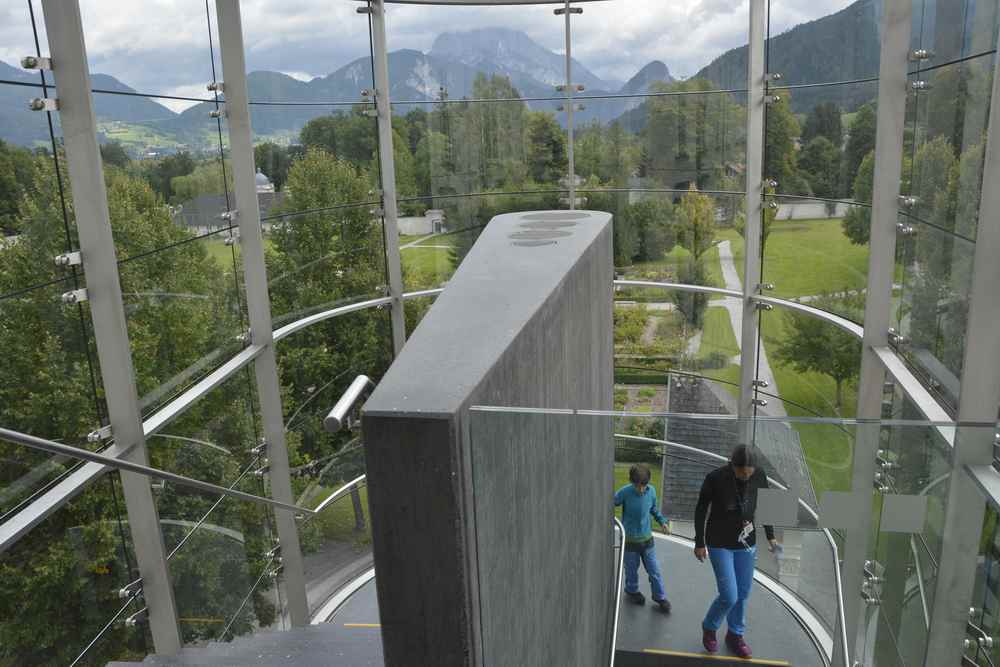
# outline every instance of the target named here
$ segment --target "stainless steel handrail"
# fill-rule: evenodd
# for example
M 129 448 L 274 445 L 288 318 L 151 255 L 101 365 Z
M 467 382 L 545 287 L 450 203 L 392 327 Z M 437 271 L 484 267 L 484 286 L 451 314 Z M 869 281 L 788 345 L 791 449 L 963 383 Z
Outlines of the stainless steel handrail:
M 331 433 L 335 433 L 348 424 L 348 415 L 356 403 L 365 393 L 375 387 L 375 383 L 366 375 L 358 375 L 352 382 L 324 419 L 324 428 Z
M 109 457 L 101 454 L 40 438 L 8 429 L 0 428 L 0 439 L 5 440 L 37 450 L 64 455 L 100 464 L 109 467 L 136 473 L 172 482 L 179 485 L 233 497 L 248 501 L 267 505 L 289 511 L 310 514 L 315 514 L 314 510 L 212 484 L 118 458 Z
M 837 639 L 841 644 L 843 659 L 842 664 L 835 667 L 846 667 L 851 664 L 844 609 L 842 576 L 838 548 L 831 532 L 825 528 L 819 529 L 825 536 L 831 549 L 833 557 L 837 603 L 838 626 Z M 724 456 L 679 443 L 640 436 L 635 436 L 624 434 L 614 434 L 614 438 L 665 445 L 669 447 L 696 453 L 725 463 L 729 460 Z M 815 520 L 819 520 L 817 512 L 802 499 L 797 497 L 798 504 Z M 787 487 L 768 476 L 768 482 L 777 488 L 787 491 Z
M 614 667 L 616 651 L 617 636 L 619 621 L 622 584 L 624 565 L 625 541 L 625 531 L 622 523 L 615 515 L 614 519 L 615 527 L 619 535 L 619 554 L 615 584 L 613 624 L 611 639 L 611 646 L 610 667 Z
M 340 498 L 348 494 L 356 486 L 360 487 L 362 483 L 366 484 L 366 475 L 362 474 L 353 480 L 347 483 L 338 489 L 316 506 L 312 512 L 314 515 L 319 513 L 328 506 Z

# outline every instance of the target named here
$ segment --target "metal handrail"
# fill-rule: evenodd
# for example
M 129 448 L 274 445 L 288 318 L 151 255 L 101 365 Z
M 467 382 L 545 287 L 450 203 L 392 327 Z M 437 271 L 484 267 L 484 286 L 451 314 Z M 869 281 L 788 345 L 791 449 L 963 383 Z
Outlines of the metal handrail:
M 825 535 L 831 549 L 833 557 L 839 630 L 837 638 L 843 651 L 843 663 L 844 667 L 850 664 L 850 655 L 844 608 L 843 589 L 839 551 L 830 529 L 820 528 L 821 532 Z M 701 455 L 724 462 L 728 462 L 727 458 L 721 455 L 671 441 L 624 434 L 614 434 L 615 438 L 659 444 L 688 451 L 695 452 Z M 797 497 L 798 504 L 815 520 L 819 520 L 817 512 L 802 499 Z M 782 490 L 787 491 L 787 487 L 771 477 L 766 477 L 769 483 Z
M 133 462 L 107 456 L 0 427 L 0 439 L 5 440 L 34 449 L 51 453 L 64 455 L 96 463 L 109 467 L 168 481 L 180 485 L 213 493 L 225 495 L 297 513 L 316 514 L 314 510 L 208 483 Z
M 622 522 L 614 515 L 613 520 L 615 524 L 615 528 L 620 536 L 619 543 L 619 557 L 617 567 L 616 582 L 615 586 L 613 622 L 611 641 L 611 648 L 610 667 L 614 667 L 615 660 L 618 628 L 619 622 L 622 582 L 624 566 L 625 540 L 625 531 Z
M 360 488 L 360 485 L 366 484 L 366 475 L 362 474 L 353 480 L 347 483 L 338 489 L 316 506 L 317 507 L 311 512 L 315 515 L 340 498 L 343 497 L 356 487 Z

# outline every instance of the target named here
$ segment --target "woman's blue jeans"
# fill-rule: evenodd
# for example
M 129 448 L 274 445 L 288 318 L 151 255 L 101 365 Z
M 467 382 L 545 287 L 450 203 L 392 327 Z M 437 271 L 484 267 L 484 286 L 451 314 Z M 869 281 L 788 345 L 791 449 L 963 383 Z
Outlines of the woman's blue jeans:
M 634 593 L 638 591 L 638 568 L 641 561 L 648 575 L 653 599 L 656 601 L 665 600 L 666 596 L 663 580 L 653 545 L 655 540 L 650 540 L 647 548 L 642 552 L 626 550 L 624 555 L 625 577 L 625 593 Z
M 718 630 L 725 617 L 730 633 L 743 636 L 745 629 L 745 616 L 746 604 L 751 592 L 756 554 L 756 546 L 751 549 L 742 549 L 708 548 L 709 556 L 715 574 L 719 594 L 710 607 L 703 622 L 703 628 L 714 632 Z

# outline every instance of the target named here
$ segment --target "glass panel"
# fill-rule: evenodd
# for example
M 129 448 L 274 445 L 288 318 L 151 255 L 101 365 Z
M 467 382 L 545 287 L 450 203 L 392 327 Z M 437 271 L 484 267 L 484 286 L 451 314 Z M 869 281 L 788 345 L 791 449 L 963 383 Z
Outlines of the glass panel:
M 896 315 L 897 329 L 904 338 L 901 352 L 925 382 L 947 406 L 957 407 L 963 360 L 974 244 L 967 240 L 902 214 L 899 221 L 913 233 L 903 237 L 897 247 L 897 261 L 901 279 L 899 305 Z
M 575 116 L 574 162 L 584 188 L 601 187 L 685 191 L 692 187 L 707 191 L 741 192 L 744 187 L 746 97 L 744 93 L 721 92 L 710 80 L 698 79 L 679 82 L 651 82 L 648 96 L 603 98 L 588 97 L 580 101 L 586 108 Z
M 907 215 L 974 241 L 976 234 L 984 157 L 985 134 L 992 81 L 993 55 L 985 55 L 972 60 L 910 76 L 911 83 L 922 81 L 930 85 L 930 90 L 917 92 L 910 100 L 911 135 L 907 140 L 908 162 L 905 166 L 904 191 L 917 199 L 915 205 L 903 210 Z
M 374 217 L 372 205 L 337 207 L 336 201 L 363 198 L 368 189 L 364 177 L 351 166 L 320 152 L 311 152 L 294 164 L 289 173 L 289 194 L 269 221 L 271 226 L 267 239 L 267 266 L 272 315 L 275 328 L 315 313 L 353 302 L 384 296 L 386 291 L 382 217 Z
M 111 471 L 84 489 L 80 495 L 45 520 L 0 556 L 0 633 L 4 638 L 4 658 L 17 665 L 69 664 L 82 654 L 92 640 L 100 639 L 87 653 L 84 664 L 100 665 L 112 660 L 141 660 L 151 646 L 146 643 L 142 623 L 134 630 L 120 621 L 137 612 L 145 605 L 134 602 L 127 605 L 119 596 L 120 589 L 137 578 L 118 475 Z
M 289 131 L 295 138 L 307 121 L 319 114 L 328 113 L 331 104 L 354 103 L 360 100 L 362 89 L 372 89 L 372 64 L 370 53 L 368 17 L 356 11 L 357 5 L 332 5 L 324 9 L 324 21 L 302 21 L 306 11 L 290 11 L 285 3 L 268 0 L 246 8 L 242 11 L 245 40 L 248 46 L 246 56 L 249 98 L 252 112 L 252 125 L 257 136 L 277 136 L 276 130 Z M 292 103 L 295 108 L 281 107 L 280 114 L 268 115 L 271 103 Z M 330 26 L 336 26 L 335 39 L 331 39 Z M 281 125 L 270 125 L 265 119 L 270 118 Z M 393 52 L 389 60 L 399 57 Z
M 614 317 L 615 333 L 615 408 L 635 413 L 673 411 L 736 413 L 740 370 L 739 343 L 734 332 L 741 327 L 742 311 L 737 300 L 663 288 L 626 286 L 616 288 Z M 640 435 L 645 420 L 639 419 L 624 431 Z M 624 279 L 667 281 L 671 280 L 625 274 Z
M 797 301 L 841 316 L 858 323 L 863 322 L 869 255 L 868 239 L 870 226 L 870 208 L 846 203 L 811 199 L 792 199 L 783 197 L 775 200 L 779 205 L 777 209 L 765 208 L 762 282 L 773 284 L 774 288 L 768 295 Z
M 806 6 L 780 0 L 770 0 L 769 5 L 769 36 L 767 56 L 767 71 L 781 73 L 785 84 L 815 84 L 877 77 L 879 68 L 881 8 L 869 3 L 852 3 L 842 0 L 830 4 Z M 804 49 L 810 53 L 812 57 L 803 57 Z
M 861 365 L 861 340 L 833 324 L 801 312 L 777 306 L 772 310 L 763 312 L 760 319 L 761 344 L 756 378 L 766 381 L 767 386 L 757 392 L 768 402 L 762 413 L 774 416 L 833 417 L 853 417 L 856 404 L 856 387 Z M 819 441 L 814 451 L 821 460 L 834 456 L 840 465 L 846 442 L 830 449 Z M 837 429 L 832 429 L 828 436 L 837 439 Z
M 149 414 L 229 358 L 246 343 L 241 337 L 244 330 L 242 290 L 237 285 L 238 278 L 232 249 L 225 244 L 230 237 L 228 228 L 199 237 L 184 236 L 179 243 L 132 257 L 120 263 L 121 282 L 141 406 L 145 415 Z M 172 225 L 169 221 L 150 216 L 142 218 L 152 226 L 157 224 Z
M 141 93 L 145 95 L 175 96 L 192 99 L 168 101 L 177 111 L 189 107 L 195 99 L 213 100 L 205 85 L 215 79 L 219 60 L 213 49 L 219 47 L 214 34 L 214 7 L 194 0 L 171 3 L 142 0 L 114 12 L 108 12 L 97 6 L 84 6 L 81 11 L 92 85 L 95 89 Z M 108 103 L 117 110 L 116 120 L 147 119 L 148 110 L 131 104 L 129 97 L 120 97 Z M 158 118 L 176 118 L 180 114 L 159 112 Z
M 914 3 L 913 47 L 933 51 L 933 56 L 927 64 L 937 66 L 971 55 L 985 52 L 996 48 L 997 26 L 997 4 L 993 2 L 976 2 L 972 0 L 937 0 L 933 2 Z

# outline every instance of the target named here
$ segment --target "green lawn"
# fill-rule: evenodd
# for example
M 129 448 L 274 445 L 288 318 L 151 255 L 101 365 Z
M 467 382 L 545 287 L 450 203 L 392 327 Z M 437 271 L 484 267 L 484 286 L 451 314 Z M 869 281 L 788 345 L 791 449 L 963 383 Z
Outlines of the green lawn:
M 709 307 L 706 311 L 704 325 L 698 355 L 703 360 L 711 356 L 721 355 L 728 361 L 720 368 L 705 368 L 701 373 L 708 377 L 723 381 L 723 386 L 733 395 L 738 397 L 739 391 L 738 385 L 740 373 L 740 365 L 732 363 L 731 359 L 739 354 L 739 345 L 734 333 L 728 312 L 725 308 L 717 307 Z
M 401 250 L 401 257 L 406 279 L 406 289 L 410 290 L 437 287 L 443 282 L 449 279 L 454 270 L 449 248 L 427 247 L 418 245 Z
M 765 247 L 762 281 L 775 284 L 773 297 L 792 298 L 846 290 L 863 289 L 866 285 L 868 257 L 868 247 L 855 245 L 843 234 L 840 219 L 825 220 L 782 221 L 774 223 Z

